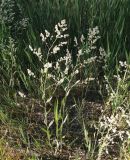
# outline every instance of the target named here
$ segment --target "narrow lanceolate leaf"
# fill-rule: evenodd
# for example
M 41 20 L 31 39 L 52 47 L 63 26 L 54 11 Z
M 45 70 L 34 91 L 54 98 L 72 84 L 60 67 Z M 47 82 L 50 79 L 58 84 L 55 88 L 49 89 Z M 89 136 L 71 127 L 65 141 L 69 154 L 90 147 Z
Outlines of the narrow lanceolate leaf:
M 59 120 L 58 107 L 58 100 L 55 102 L 54 111 L 55 122 L 57 125 Z

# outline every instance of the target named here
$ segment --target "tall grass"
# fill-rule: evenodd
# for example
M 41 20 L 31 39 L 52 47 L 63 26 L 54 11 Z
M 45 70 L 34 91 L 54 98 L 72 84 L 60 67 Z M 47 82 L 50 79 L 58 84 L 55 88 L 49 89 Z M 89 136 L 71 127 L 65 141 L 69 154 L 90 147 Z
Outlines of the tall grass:
M 70 31 L 72 36 L 76 36 L 80 34 L 84 33 L 87 35 L 87 31 L 88 27 L 94 27 L 95 25 L 99 26 L 103 41 L 105 40 L 105 44 L 107 44 L 106 41 L 110 42 L 113 52 L 114 52 L 113 48 L 117 48 L 123 46 L 125 42 L 126 37 L 128 41 L 129 29 L 128 31 L 129 22 L 128 20 L 130 15 L 129 13 L 130 7 L 129 0 L 118 1 L 118 0 L 113 1 L 111 0 L 106 1 L 104 0 L 93 0 L 89 1 L 83 0 L 82 1 L 78 0 L 73 0 L 69 1 L 61 0 L 62 1 L 57 0 L 53 1 L 49 0 L 41 0 L 33 2 L 29 0 L 22 4 L 23 8 L 25 12 L 25 15 L 29 17 L 30 21 L 34 31 L 38 31 L 40 32 L 45 29 L 48 28 L 48 30 L 52 29 L 53 26 L 62 19 L 67 19 L 67 23 L 69 24 Z M 23 1 L 19 1 L 20 4 Z M 107 38 L 108 35 L 108 40 Z
M 109 65 L 108 63 L 109 70 L 112 70 L 118 60 L 121 59 L 126 60 L 126 53 L 128 58 L 130 48 L 129 45 L 130 42 L 129 37 L 130 33 L 129 29 L 130 9 L 130 1 L 128 0 L 118 1 L 120 0 L 111 1 L 113 0 L 104 1 L 106 0 L 93 0 L 89 1 L 85 0 L 79 1 L 81 0 L 73 0 L 69 1 L 65 0 L 57 0 L 53 1 L 49 0 L 43 0 L 33 1 L 29 0 L 24 2 L 19 0 L 17 3 L 22 11 L 24 17 L 28 18 L 29 20 L 28 28 L 26 34 L 25 43 L 28 42 L 38 47 L 41 42 L 39 37 L 40 33 L 46 29 L 50 31 L 52 30 L 54 25 L 63 19 L 67 20 L 70 37 L 69 45 L 73 53 L 74 58 L 78 51 L 73 48 L 73 40 L 75 36 L 80 37 L 82 33 L 87 37 L 88 28 L 98 26 L 100 30 L 101 39 L 98 46 L 102 46 L 106 51 L 109 57 Z M 23 51 L 20 57 L 26 61 L 26 56 L 23 56 Z
M 20 159 L 37 160 L 50 158 L 55 159 L 88 159 L 95 160 L 110 159 L 129 160 L 130 156 L 130 135 L 129 131 L 130 123 L 130 82 L 130 71 L 129 36 L 130 0 L 90 0 L 92 1 L 84 0 L 39 0 L 35 1 L 29 0 L 24 1 L 18 0 L 3 0 L 2 2 L 6 7 L 0 8 L 0 103 L 0 159 Z M 14 19 L 18 12 L 21 18 Z M 16 6 L 17 11 L 13 10 L 12 6 Z M 4 10 L 4 17 L 2 18 L 2 10 Z M 12 32 L 14 25 L 16 30 Z M 15 19 L 16 23 L 9 23 L 14 21 Z M 16 156 L 14 152 L 18 153 Z M 12 17 L 12 19 L 7 18 Z
M 23 58 L 25 62 L 27 58 L 25 55 L 25 49 L 21 53 L 21 49 L 25 48 L 27 42 L 34 45 L 34 46 L 38 46 L 41 42 L 39 37 L 40 33 L 46 29 L 50 31 L 52 30 L 54 25 L 63 19 L 67 20 L 70 37 L 70 43 L 69 45 L 72 50 L 74 56 L 77 51 L 73 47 L 73 40 L 75 36 L 80 37 L 82 33 L 87 37 L 88 28 L 98 26 L 100 30 L 101 39 L 98 46 L 102 46 L 106 51 L 109 57 L 109 69 L 112 69 L 115 65 L 117 59 L 121 59 L 126 60 L 126 53 L 128 58 L 130 48 L 129 45 L 130 42 L 129 37 L 130 33 L 129 29 L 130 9 L 130 0 L 120 0 L 122 1 L 116 0 L 115 1 L 109 0 L 108 1 L 102 0 L 93 0 L 89 1 L 85 0 L 79 1 L 81 0 L 57 0 L 53 1 L 49 0 L 44 0 L 32 1 L 30 0 L 26 1 L 22 1 L 18 0 L 16 3 L 20 10 L 20 13 L 13 13 L 25 17 L 23 18 L 28 18 L 28 26 L 22 37 L 22 43 L 19 43 L 19 47 L 22 46 L 19 52 L 20 62 Z M 12 13 L 6 13 L 12 15 L 13 11 L 10 9 Z M 8 3 L 13 3 L 8 0 Z M 21 28 L 25 25 L 23 24 Z M 8 20 L 8 14 L 7 17 Z M 24 23 L 26 22 L 21 22 Z

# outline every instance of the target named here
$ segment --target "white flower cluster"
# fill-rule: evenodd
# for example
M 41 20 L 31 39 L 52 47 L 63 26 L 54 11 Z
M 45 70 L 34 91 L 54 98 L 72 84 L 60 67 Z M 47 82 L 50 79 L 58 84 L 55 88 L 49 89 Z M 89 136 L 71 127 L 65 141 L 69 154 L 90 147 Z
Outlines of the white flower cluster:
M 96 25 L 96 27 L 91 29 L 92 28 L 89 29 L 88 36 L 89 49 L 92 50 L 96 49 L 96 48 L 95 44 L 100 37 L 99 34 L 99 29 Z
M 77 57 L 79 60 L 82 56 L 82 59 L 84 59 L 83 64 L 89 64 L 97 61 L 97 57 L 100 61 L 105 60 L 106 60 L 106 53 L 104 49 L 100 47 L 99 50 L 99 52 L 100 54 L 98 58 L 97 55 L 93 56 L 95 55 L 91 56 L 90 54 L 94 52 L 92 51 L 96 49 L 96 43 L 100 37 L 99 34 L 99 28 L 97 26 L 94 28 L 90 28 L 88 32 L 87 41 L 86 43 L 85 40 L 85 39 L 83 35 L 81 35 L 80 41 L 81 41 L 83 45 L 84 43 L 86 47 L 84 47 L 81 49 L 79 48 L 78 52 Z M 74 38 L 75 46 L 78 46 L 78 42 L 76 37 Z M 85 56 L 86 54 L 90 55 L 89 58 Z
M 36 77 L 34 73 L 29 69 L 27 69 L 28 75 L 34 77 L 35 78 Z
M 46 62 L 48 63 L 44 64 L 44 73 L 47 73 L 48 69 L 51 68 L 52 68 L 52 63 Z
M 88 58 L 87 60 L 84 60 L 84 64 L 89 64 L 93 62 L 95 62 L 95 61 L 97 58 L 97 56 L 93 56 L 95 57 Z
M 61 34 L 67 30 L 67 26 L 65 18 L 64 20 L 60 20 L 62 21 L 56 25 L 55 24 L 55 28 L 56 38 L 63 38 L 64 37 L 65 38 L 69 36 L 68 34 L 63 34 L 65 35 Z
M 126 60 L 125 62 L 119 61 L 119 63 L 121 67 L 125 67 L 126 69 L 127 65 Z
M 59 51 L 60 51 L 60 47 L 56 45 L 57 46 L 54 46 L 52 53 L 55 54 Z
M 68 44 L 67 36 L 68 37 L 70 36 L 65 32 L 67 31 L 67 27 L 66 20 L 61 20 L 61 22 L 55 25 L 55 29 L 53 34 L 52 35 L 49 31 L 45 30 L 45 32 L 40 34 L 40 36 L 42 39 L 43 44 L 43 48 L 45 47 L 46 52 L 47 52 L 43 59 L 43 53 L 42 53 L 40 48 L 38 49 L 33 49 L 29 44 L 29 49 L 36 55 L 41 63 L 42 66 L 40 71 L 42 83 L 49 82 L 50 80 L 52 85 L 57 87 L 57 86 L 62 84 L 65 85 L 64 88 L 65 89 L 67 93 L 69 93 L 71 86 L 77 85 L 79 83 L 80 79 L 78 75 L 77 74 L 81 75 L 80 74 L 82 71 L 82 69 L 86 69 L 87 65 L 92 63 L 96 60 L 96 56 L 90 56 L 89 59 L 86 55 L 86 52 L 90 53 L 95 47 L 94 47 L 96 42 L 99 38 L 98 34 L 99 34 L 98 26 L 93 29 L 90 29 L 88 35 L 89 51 L 86 51 L 85 47 L 85 50 L 78 46 L 78 41 L 76 37 L 75 38 L 75 44 L 78 49 L 76 64 L 74 65 L 72 61 L 72 56 L 67 46 Z M 85 44 L 85 39 L 83 35 L 81 35 L 80 40 L 81 44 Z M 33 72 L 32 71 L 28 69 L 27 71 L 28 71 L 29 76 L 35 76 Z M 49 60 L 53 58 L 51 57 L 55 57 L 57 59 L 56 63 L 54 60 Z M 62 52 L 63 50 L 64 55 L 60 56 L 58 53 Z M 63 82 L 66 81 L 66 83 Z
M 50 36 L 50 32 L 46 30 L 45 31 L 45 36 L 42 32 L 40 35 L 40 37 L 41 37 L 43 42 L 45 42 Z
M 42 33 L 41 32 L 40 36 L 42 39 L 43 45 L 44 43 L 46 47 L 47 45 L 48 51 L 48 55 L 52 54 L 56 54 L 62 49 L 60 48 L 64 46 L 68 44 L 67 43 L 66 38 L 70 36 L 64 32 L 68 29 L 67 28 L 66 20 L 61 20 L 61 22 L 55 25 L 55 29 L 54 32 L 55 32 L 52 36 L 51 33 L 48 31 L 46 29 L 44 34 Z M 41 56 L 37 53 L 34 54 L 38 54 L 36 55 Z M 62 38 L 63 40 L 63 41 L 61 40 Z M 31 50 L 33 51 L 32 48 Z M 60 43 L 59 41 L 60 39 Z
M 117 111 L 110 116 L 105 116 L 101 117 L 100 122 L 99 120 L 99 125 L 98 129 L 99 133 L 101 133 L 103 134 L 101 138 L 99 140 L 99 144 L 104 147 L 104 152 L 105 150 L 108 154 L 108 149 L 110 145 L 116 143 L 114 140 L 118 137 L 122 142 L 130 138 L 130 129 L 129 131 L 130 125 L 130 112 L 126 111 L 122 108 L 121 107 L 117 109 Z
M 31 45 L 29 45 L 29 48 L 38 58 L 40 62 L 42 59 L 42 57 L 41 48 L 35 49 L 37 48 L 33 49 Z
M 99 60 L 101 60 L 102 62 L 102 60 L 106 62 L 107 55 L 104 49 L 105 48 L 100 47 L 99 50 L 100 55 L 99 56 Z

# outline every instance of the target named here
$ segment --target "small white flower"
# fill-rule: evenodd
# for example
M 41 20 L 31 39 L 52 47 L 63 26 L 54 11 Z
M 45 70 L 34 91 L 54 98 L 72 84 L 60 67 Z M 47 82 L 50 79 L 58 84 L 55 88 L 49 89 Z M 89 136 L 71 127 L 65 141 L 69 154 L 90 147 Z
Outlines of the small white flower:
M 112 129 L 113 133 L 116 133 L 117 129 L 115 128 Z
M 64 38 L 65 38 L 69 37 L 69 34 L 64 34 Z
M 20 97 L 25 98 L 27 96 L 25 94 L 19 91 L 18 93 Z
M 53 53 L 56 54 L 60 49 L 60 47 L 56 46 L 53 48 Z
M 46 29 L 45 31 L 47 39 L 49 36 L 50 38 L 50 31 L 49 33 Z
M 68 70 L 70 70 L 66 67 L 64 71 L 64 74 L 67 75 L 68 74 Z
M 127 119 L 126 122 L 130 128 L 130 120 Z
M 33 50 L 33 49 L 31 45 L 29 45 L 29 48 L 32 52 Z
M 27 69 L 28 75 L 31 76 L 35 78 L 35 74 L 29 69 Z
M 46 39 L 44 35 L 43 34 L 42 32 L 40 35 L 40 37 L 41 37 L 43 42 L 45 42 Z
M 124 66 L 124 63 L 121 61 L 119 61 L 120 66 Z
M 85 38 L 83 34 L 82 33 L 80 40 L 82 43 L 84 42 Z
M 49 63 L 49 62 L 45 64 L 44 67 L 44 68 L 48 68 L 47 69 L 52 67 L 52 63 Z
M 66 24 L 66 20 L 64 19 L 62 20 L 61 21 L 62 26 L 63 25 Z
M 68 43 L 66 42 L 61 42 L 62 45 L 66 45 Z
M 55 31 L 57 35 L 56 34 L 56 38 L 59 38 L 61 34 L 60 30 L 58 29 L 58 25 L 55 25 Z
M 20 106 L 20 103 L 16 103 L 16 106 Z
M 122 62 L 123 61 L 119 61 L 120 66 L 122 67 L 126 67 L 127 65 L 126 61 Z
M 49 68 L 44 68 L 44 73 L 47 73 L 48 69 Z
M 106 149 L 106 154 L 108 155 L 109 154 L 108 149 L 107 147 Z
M 76 69 L 75 74 L 78 74 L 80 72 L 77 70 Z
M 126 133 L 128 137 L 129 140 L 130 138 L 130 132 L 127 131 Z
M 59 63 L 57 61 L 56 63 L 56 67 L 54 68 L 59 69 L 60 69 Z
M 75 36 L 74 38 L 75 46 L 79 45 L 78 44 L 77 38 Z
M 35 48 L 33 52 L 38 58 L 40 62 L 42 59 L 42 55 L 41 50 L 42 49 L 38 48 L 38 52 Z
M 63 28 L 62 27 L 62 31 L 66 31 L 67 29 L 67 27 Z
M 42 73 L 43 75 L 44 71 L 41 67 L 41 75 Z
M 81 48 L 78 52 L 78 55 L 77 55 L 79 58 L 82 54 L 83 56 L 83 52 Z

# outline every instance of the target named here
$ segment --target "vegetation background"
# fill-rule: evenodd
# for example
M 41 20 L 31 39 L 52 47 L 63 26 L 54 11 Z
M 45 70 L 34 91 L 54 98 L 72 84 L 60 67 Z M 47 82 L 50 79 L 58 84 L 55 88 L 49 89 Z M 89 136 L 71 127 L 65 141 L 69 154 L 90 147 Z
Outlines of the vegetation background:
M 126 138 L 129 130 L 129 124 L 128 119 L 130 91 L 130 65 L 130 0 L 32 0 L 0 0 L 0 126 L 1 124 L 0 133 L 1 142 L 0 145 L 0 156 L 2 160 L 19 159 L 23 156 L 23 159 L 37 160 L 50 158 L 69 159 L 65 157 L 63 151 L 67 155 L 74 150 L 75 157 L 73 159 L 80 159 L 85 155 L 85 159 L 99 160 L 104 158 L 104 152 L 110 151 L 111 155 L 117 156 L 119 160 L 130 160 L 129 151 L 130 151 L 129 140 Z M 67 47 L 72 57 L 72 66 L 69 64 L 69 72 L 71 73 L 59 80 L 61 84 L 57 83 L 59 88 L 58 92 L 52 89 L 56 82 L 48 80 L 50 78 L 42 74 L 41 68 L 46 64 L 50 65 L 53 60 L 58 61 L 59 57 L 47 56 L 48 50 L 43 44 L 41 33 L 45 33 L 45 29 L 50 34 L 54 29 L 55 25 L 61 22 L 61 26 L 65 18 L 67 25 L 67 33 L 69 36 L 67 39 Z M 121 143 L 118 136 L 113 138 L 114 144 L 116 140 L 121 144 L 115 152 L 114 145 L 112 149 L 106 140 L 107 135 L 112 139 L 111 128 L 114 136 L 114 129 L 109 126 L 102 130 L 100 125 L 96 128 L 95 124 L 99 123 L 102 118 L 98 119 L 96 117 L 97 112 L 103 110 L 99 117 L 108 116 L 109 118 L 118 117 L 117 123 L 120 121 L 123 125 L 116 127 L 116 131 L 121 129 L 120 135 L 124 137 L 124 143 Z M 70 86 L 76 86 L 79 81 L 87 80 L 92 78 L 96 80 L 88 83 L 84 88 L 84 84 L 73 90 Z M 86 50 L 90 47 L 89 37 L 90 39 L 90 32 L 94 37 L 94 45 L 95 49 L 90 51 Z M 91 113 L 90 123 L 94 122 L 93 126 L 89 125 L 83 114 L 85 109 L 87 113 Z M 41 62 L 37 56 L 39 52 L 38 47 L 42 52 L 43 57 L 45 53 L 46 61 Z M 81 50 L 86 55 L 78 61 L 77 56 Z M 104 140 L 100 145 L 97 141 L 93 143 L 92 139 L 97 135 L 97 139 Z M 86 61 L 98 56 L 100 60 L 92 63 Z M 66 56 L 65 50 L 66 46 L 60 52 L 60 58 Z M 81 65 L 85 58 L 87 65 L 81 72 Z M 117 116 L 119 113 L 126 116 L 125 122 Z M 78 124 L 79 134 L 77 134 L 75 129 L 71 129 Z M 54 72 L 49 70 L 49 65 L 47 75 Z M 63 68 L 62 69 L 58 72 L 62 76 Z M 82 34 L 84 37 L 83 44 L 81 41 Z M 47 104 L 50 97 L 52 102 L 49 101 L 49 109 Z M 98 27 L 99 32 L 92 29 Z M 96 109 L 91 106 L 100 105 Z M 81 137 L 82 145 L 78 145 Z M 75 45 L 75 36 L 77 41 L 78 45 Z M 43 148 L 49 147 L 48 152 Z M 101 47 L 103 50 L 103 55 L 101 55 Z M 17 149 L 17 155 L 13 154 Z M 43 139 L 47 139 L 47 142 L 45 143 Z M 41 155 L 43 149 L 45 154 Z M 84 151 L 84 155 L 79 155 Z M 79 74 L 75 73 L 78 69 Z M 83 103 L 85 98 L 86 105 Z M 63 85 L 60 80 L 64 81 Z M 35 75 L 35 79 L 31 78 Z M 74 119 L 78 119 L 76 123 Z M 75 67 L 71 68 L 74 64 Z M 72 138 L 70 135 L 73 133 Z

